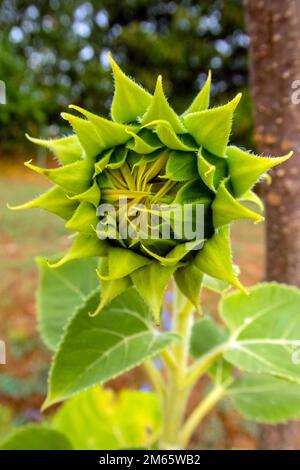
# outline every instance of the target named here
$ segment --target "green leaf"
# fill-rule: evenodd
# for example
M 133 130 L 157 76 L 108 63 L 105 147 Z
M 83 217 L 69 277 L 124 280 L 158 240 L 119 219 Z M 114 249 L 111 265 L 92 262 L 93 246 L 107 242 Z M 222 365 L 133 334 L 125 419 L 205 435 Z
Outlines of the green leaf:
M 132 279 L 135 286 L 139 293 L 151 310 L 154 320 L 158 325 L 160 322 L 160 315 L 164 294 L 168 284 L 177 266 L 162 266 L 155 261 L 147 266 L 142 267 L 131 274 Z
M 101 258 L 97 272 L 97 274 L 101 282 L 101 300 L 96 310 L 90 314 L 93 316 L 98 315 L 107 304 L 113 299 L 125 291 L 132 286 L 132 282 L 130 276 L 126 275 L 124 277 L 115 279 L 111 279 L 109 275 L 108 266 L 108 258 Z
M 201 313 L 200 300 L 200 294 L 201 286 L 203 278 L 203 274 L 193 263 L 189 263 L 183 267 L 176 270 L 174 274 L 174 278 L 176 283 L 178 287 L 185 297 L 189 299 L 199 313 Z
M 206 274 L 203 276 L 203 280 L 202 287 L 212 291 L 218 294 L 223 295 L 231 286 L 231 284 L 227 281 L 223 281 L 219 279 L 217 279 Z
M 166 167 L 166 173 L 165 178 L 169 179 L 173 181 L 187 181 L 195 178 L 197 174 L 197 161 L 196 154 L 192 152 L 172 151 L 168 159 Z
M 106 255 L 109 247 L 108 243 L 104 240 L 99 240 L 96 235 L 92 235 L 92 236 L 81 233 L 79 233 L 76 237 L 73 243 L 67 253 L 58 261 L 54 263 L 48 264 L 52 268 L 57 268 L 70 261 L 80 259 L 94 257 L 101 257 Z
M 299 418 L 300 414 L 300 384 L 292 382 L 275 377 L 256 374 L 244 374 L 238 378 L 228 390 L 227 394 L 231 399 L 234 406 L 245 418 L 252 420 L 272 424 L 285 422 L 289 420 Z
M 162 77 L 158 75 L 158 77 L 154 94 L 152 101 L 147 111 L 143 117 L 141 123 L 143 126 L 157 120 L 164 120 L 170 123 L 175 132 L 180 134 L 186 132 L 184 127 L 179 118 L 175 112 L 170 106 L 164 94 L 162 84 Z
M 75 109 L 86 117 L 92 125 L 96 131 L 100 140 L 101 144 L 101 150 L 109 149 L 118 145 L 126 143 L 130 138 L 130 136 L 127 131 L 137 132 L 139 130 L 139 126 L 126 126 L 106 119 L 96 115 L 78 106 L 70 105 L 70 108 Z
M 214 348 L 225 342 L 228 336 L 226 332 L 223 328 L 216 324 L 212 318 L 206 316 L 196 321 L 193 326 L 190 347 L 190 351 L 193 357 L 197 359 L 204 355 Z
M 293 152 L 291 152 L 285 156 L 281 157 L 276 157 L 270 158 L 257 156 L 233 146 L 228 147 L 226 152 L 228 159 L 229 172 L 232 186 L 236 197 L 242 197 L 245 193 L 249 191 L 262 175 L 273 167 L 287 160 L 292 156 Z
M 212 237 L 204 243 L 204 247 L 197 255 L 195 259 L 195 265 L 203 272 L 215 278 L 230 282 L 231 284 L 245 292 L 245 290 L 237 278 L 234 271 L 232 262 L 230 245 L 229 230 L 229 226 L 224 226 L 216 231 Z
M 86 159 L 92 162 L 94 162 L 97 155 L 101 152 L 102 148 L 102 143 L 92 123 L 88 121 L 72 115 L 68 113 L 61 113 L 62 118 L 68 121 L 72 127 L 84 151 Z
M 83 151 L 79 141 L 77 135 L 72 135 L 65 137 L 57 139 L 50 139 L 46 140 L 42 139 L 34 138 L 26 134 L 26 138 L 33 143 L 44 147 L 53 152 L 63 165 L 73 163 L 76 161 L 81 159 Z
M 245 296 L 237 292 L 228 295 L 221 300 L 220 309 L 222 318 L 231 332 L 231 336 L 224 355 L 225 359 L 241 369 L 249 372 L 264 373 L 284 378 L 300 383 L 300 369 L 297 358 L 300 336 L 300 291 L 293 287 L 274 283 L 257 285 L 250 290 L 250 296 Z
M 74 212 L 71 218 L 66 222 L 65 227 L 76 232 L 83 233 L 87 235 L 95 235 L 96 228 L 99 222 L 99 218 L 96 214 L 96 207 L 88 202 L 82 201 Z
M 201 178 L 210 190 L 216 192 L 217 189 L 222 180 L 227 176 L 227 163 L 225 159 L 221 159 L 213 155 L 201 148 L 198 153 L 197 160 L 198 172 Z
M 217 228 L 230 224 L 234 221 L 244 219 L 250 219 L 254 221 L 254 223 L 258 223 L 264 220 L 264 217 L 257 213 L 249 209 L 236 200 L 228 190 L 228 181 L 224 180 L 223 181 L 218 188 L 215 198 L 212 204 L 213 222 L 214 227 Z
M 66 220 L 70 218 L 76 209 L 78 205 L 77 201 L 72 201 L 70 197 L 68 197 L 62 189 L 56 186 L 55 186 L 40 196 L 26 203 L 16 206 L 12 206 L 8 205 L 9 210 L 20 210 L 34 208 L 38 208 L 42 209 L 59 216 Z
M 79 306 L 85 302 L 87 298 L 99 285 L 96 274 L 97 260 L 93 259 L 87 259 L 72 261 L 56 269 L 51 269 L 44 258 L 37 258 L 40 274 L 40 280 L 37 298 L 39 329 L 43 340 L 49 348 L 55 350 L 62 336 L 66 323 Z
M 210 97 L 211 77 L 211 71 L 209 71 L 208 74 L 207 79 L 204 85 L 190 106 L 184 113 L 184 115 L 185 115 L 206 110 L 209 106 Z
M 151 263 L 151 260 L 147 258 L 128 249 L 121 248 L 115 247 L 109 248 L 108 259 L 108 275 L 106 279 L 118 279 L 128 275 L 132 273 L 133 271 Z
M 30 424 L 12 433 L 0 446 L 0 450 L 71 450 L 72 448 L 71 443 L 63 433 L 44 426 Z
M 138 365 L 148 358 L 156 355 L 178 337 L 170 333 L 161 333 L 154 329 L 151 316 L 142 299 L 134 289 L 131 288 L 119 296 L 103 309 L 100 315 L 91 318 L 88 314 L 96 310 L 99 300 L 99 294 L 93 294 L 83 307 L 79 309 L 68 325 L 64 338 L 55 356 L 50 373 L 48 397 L 44 405 L 44 409 L 81 391 L 98 383 L 103 383 Z
M 160 406 L 158 397 L 153 393 L 122 389 L 119 393 L 100 387 L 95 387 L 78 395 L 69 400 L 60 408 L 53 421 L 54 427 L 68 436 L 75 450 L 111 450 L 135 447 L 149 447 L 156 440 L 160 426 Z
M 192 137 L 188 134 L 182 134 L 178 136 L 171 125 L 168 121 L 161 120 L 157 120 L 149 124 L 150 126 L 156 125 L 155 131 L 158 136 L 160 140 L 167 148 L 176 150 L 185 151 L 195 151 L 199 148 Z
M 83 202 L 87 202 L 92 204 L 97 208 L 100 201 L 100 197 L 101 195 L 99 187 L 96 181 L 97 180 L 94 180 L 93 185 L 85 191 L 79 194 L 73 196 L 69 196 L 69 199 L 73 200 L 77 200 Z
M 150 131 L 146 129 L 142 129 L 138 135 L 130 131 L 127 133 L 133 138 L 127 144 L 127 148 L 139 154 L 147 155 L 152 153 L 163 146 L 159 139 Z
M 139 117 L 143 116 L 152 101 L 152 96 L 145 90 L 128 77 L 124 73 L 113 59 L 111 55 L 109 55 L 110 65 L 111 63 L 115 81 L 115 91 L 113 101 L 111 107 L 111 115 L 114 120 L 121 123 L 128 123 L 137 121 Z
M 235 110 L 242 95 L 238 94 L 235 98 L 226 105 L 199 112 L 192 113 L 184 116 L 183 120 L 188 130 L 195 139 L 197 143 L 215 155 L 221 157 L 225 157 L 226 149 L 230 135 L 233 116 Z
M 31 161 L 23 163 L 26 166 L 37 173 L 47 177 L 50 180 L 65 190 L 73 194 L 77 194 L 81 193 L 85 191 L 89 188 L 91 184 L 91 180 L 93 172 L 93 167 L 89 161 L 85 160 L 81 160 L 79 161 L 65 166 L 52 169 L 44 169 L 31 164 Z

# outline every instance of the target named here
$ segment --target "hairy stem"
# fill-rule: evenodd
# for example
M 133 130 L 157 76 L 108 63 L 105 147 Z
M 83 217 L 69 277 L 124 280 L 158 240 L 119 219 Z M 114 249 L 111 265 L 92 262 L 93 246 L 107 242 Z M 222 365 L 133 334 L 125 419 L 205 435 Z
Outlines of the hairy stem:
M 173 331 L 179 334 L 183 339 L 174 345 L 172 353 L 175 360 L 176 367 L 168 367 L 168 384 L 166 396 L 164 403 L 163 418 L 162 441 L 159 446 L 164 449 L 180 449 L 179 439 L 180 431 L 183 422 L 190 390 L 185 384 L 188 367 L 189 349 L 191 332 L 193 323 L 193 305 L 188 301 L 184 300 L 178 290 L 174 286 L 173 327 Z

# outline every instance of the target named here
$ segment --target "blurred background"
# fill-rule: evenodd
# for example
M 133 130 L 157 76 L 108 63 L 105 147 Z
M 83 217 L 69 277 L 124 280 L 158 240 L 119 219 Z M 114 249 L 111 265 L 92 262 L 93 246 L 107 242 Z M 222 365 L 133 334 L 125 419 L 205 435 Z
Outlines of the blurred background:
M 21 165 L 32 157 L 41 166 L 55 164 L 47 154 L 31 145 L 24 137 L 26 132 L 35 137 L 52 137 L 70 132 L 59 115 L 71 102 L 103 115 L 108 114 L 113 91 L 113 82 L 107 56 L 109 50 L 124 70 L 152 92 L 158 73 L 163 75 L 166 94 L 176 111 L 183 112 L 205 81 L 209 68 L 213 72 L 212 105 L 227 101 L 240 91 L 244 94 L 237 113 L 233 131 L 233 141 L 254 150 L 252 114 L 248 80 L 248 61 L 247 52 L 249 40 L 245 30 L 242 2 L 238 0 L 165 1 L 137 0 L 64 1 L 60 0 L 38 1 L 0 0 L 0 79 L 6 83 L 6 105 L 0 105 L 0 299 L 0 338 L 7 343 L 7 365 L 0 365 L 0 438 L 8 432 L 13 425 L 41 419 L 39 408 L 46 390 L 46 380 L 50 355 L 40 341 L 36 325 L 35 292 L 38 280 L 34 257 L 47 255 L 64 250 L 68 243 L 68 235 L 61 222 L 52 215 L 33 210 L 26 212 L 14 213 L 7 211 L 6 202 L 19 203 L 39 194 L 49 183 Z M 194 442 L 196 448 L 256 448 L 257 426 L 240 419 L 225 401 L 207 418 Z M 241 223 L 233 231 L 235 260 L 242 268 L 242 280 L 248 285 L 259 281 L 263 274 L 263 227 Z M 125 385 L 132 387 L 145 387 L 143 373 L 138 370 L 111 384 L 116 388 Z M 210 295 L 205 298 L 205 307 L 212 312 L 216 311 L 217 297 Z M 195 391 L 194 402 L 202 390 Z

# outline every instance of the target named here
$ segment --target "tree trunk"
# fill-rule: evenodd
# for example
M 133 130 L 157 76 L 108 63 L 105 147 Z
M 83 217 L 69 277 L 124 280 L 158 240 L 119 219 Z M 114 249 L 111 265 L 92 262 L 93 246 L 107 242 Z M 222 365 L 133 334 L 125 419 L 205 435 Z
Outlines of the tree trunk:
M 296 95 L 292 85 L 295 80 L 300 80 L 300 0 L 245 0 L 246 19 L 250 42 L 251 75 L 257 147 L 259 151 L 265 155 L 275 155 L 284 154 L 294 149 L 294 156 L 287 162 L 272 172 L 272 184 L 265 191 L 266 215 L 266 277 L 269 281 L 274 280 L 300 286 L 300 104 L 293 103 L 296 98 L 300 98 L 300 92 Z M 259 448 L 270 449 L 297 449 L 298 426 L 296 422 L 273 427 L 262 425 Z

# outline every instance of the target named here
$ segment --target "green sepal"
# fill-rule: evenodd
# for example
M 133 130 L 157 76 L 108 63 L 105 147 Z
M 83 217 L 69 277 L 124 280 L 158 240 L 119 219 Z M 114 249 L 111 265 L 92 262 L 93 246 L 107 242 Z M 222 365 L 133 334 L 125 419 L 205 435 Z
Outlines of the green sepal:
M 240 200 L 243 202 L 248 203 L 250 203 L 254 205 L 262 212 L 264 211 L 264 204 L 261 198 L 254 192 L 250 190 L 248 192 L 244 194 Z
M 231 130 L 233 115 L 236 108 L 241 97 L 240 93 L 235 98 L 226 105 L 199 112 L 188 114 L 183 117 L 184 123 L 191 134 L 195 139 L 198 144 L 203 146 L 207 150 L 219 157 L 225 157 L 225 154 Z
M 170 106 L 164 94 L 162 84 L 162 77 L 158 76 L 155 90 L 153 98 L 149 107 L 147 111 L 143 117 L 141 123 L 143 126 L 157 120 L 165 120 L 170 123 L 170 124 L 176 133 L 182 133 L 186 132 L 185 128 L 179 118 L 175 112 Z
M 120 279 L 130 274 L 136 270 L 151 263 L 151 260 L 126 248 L 116 247 L 110 247 L 108 254 L 108 264 L 107 273 L 102 275 L 100 270 L 99 278 L 105 280 L 109 280 Z
M 225 159 L 221 159 L 210 154 L 202 148 L 198 150 L 197 161 L 198 172 L 201 178 L 206 185 L 215 193 L 221 181 L 226 177 L 227 171 L 227 165 Z
M 177 266 L 162 266 L 156 262 L 152 262 L 152 263 L 137 270 L 131 274 L 132 281 L 137 290 L 148 306 L 153 316 L 155 322 L 158 326 L 160 323 L 160 313 L 163 301 L 164 293 L 171 278 Z
M 40 196 L 24 204 L 16 206 L 12 206 L 8 205 L 8 208 L 12 210 L 22 210 L 32 208 L 37 208 L 45 210 L 58 216 L 66 220 L 70 218 L 76 209 L 78 205 L 77 201 L 72 201 L 65 193 L 61 188 L 55 186 Z
M 195 265 L 203 272 L 213 277 L 229 282 L 246 293 L 246 290 L 237 278 L 234 271 L 232 260 L 230 245 L 229 228 L 228 226 L 224 226 L 216 231 L 210 239 L 206 241 L 202 250 L 197 255 L 195 259 Z
M 119 147 L 114 148 L 106 167 L 113 170 L 120 168 L 124 163 L 126 160 L 128 154 L 128 150 L 127 148 L 123 146 L 119 146 Z
M 239 198 L 241 197 L 252 188 L 254 184 L 258 181 L 261 176 L 273 167 L 288 160 L 293 154 L 293 151 L 284 156 L 280 157 L 262 157 L 252 154 L 234 146 L 227 147 L 226 153 L 228 157 L 229 175 L 230 173 L 231 182 L 235 196 Z
M 176 265 L 192 250 L 196 249 L 203 244 L 203 240 L 195 240 L 183 243 L 182 243 L 172 248 L 166 256 L 162 256 L 152 251 L 148 248 L 142 243 L 141 245 L 143 250 L 149 255 L 154 258 L 158 261 L 163 265 L 168 266 Z
M 164 177 L 173 181 L 188 181 L 195 178 L 197 174 L 197 158 L 194 152 L 185 152 L 172 150 L 167 161 L 166 170 L 166 174 Z
M 46 148 L 55 154 L 55 155 L 63 165 L 67 164 L 72 163 L 82 158 L 82 148 L 78 139 L 77 135 L 72 135 L 65 137 L 57 139 L 44 139 L 34 138 L 25 133 L 27 139 L 33 143 L 41 146 Z
M 227 225 L 237 220 L 244 219 L 250 219 L 254 221 L 254 223 L 258 223 L 264 220 L 263 216 L 249 209 L 236 200 L 232 195 L 228 189 L 228 181 L 223 180 L 218 189 L 214 200 L 212 204 L 213 224 L 216 229 L 225 225 Z
M 163 146 L 163 145 L 156 136 L 152 133 L 148 134 L 148 132 L 146 129 L 142 129 L 138 135 L 133 132 L 128 130 L 127 132 L 132 139 L 127 143 L 127 148 L 139 154 L 148 154 L 152 153 Z
M 149 123 L 147 126 L 156 126 L 155 131 L 158 136 L 160 140 L 167 148 L 175 150 L 186 151 L 193 151 L 197 150 L 198 146 L 193 139 L 189 134 L 182 134 L 178 136 L 169 122 L 164 120 L 157 120 Z
M 66 222 L 65 227 L 71 230 L 89 235 L 93 235 L 93 233 L 95 237 L 95 232 L 99 219 L 96 214 L 95 206 L 83 200 L 79 205 L 75 212 L 73 214 L 71 218 Z
M 111 114 L 113 119 L 120 123 L 130 123 L 138 120 L 138 118 L 143 116 L 150 104 L 153 97 L 145 90 L 128 77 L 124 73 L 113 59 L 111 55 L 109 55 L 109 59 L 113 72 L 115 83 L 115 90 L 111 108 Z
M 84 151 L 85 158 L 93 162 L 102 149 L 101 142 L 97 133 L 92 123 L 88 121 L 72 115 L 68 113 L 62 113 L 61 115 L 63 119 L 67 120 L 69 122 L 77 136 L 80 143 Z
M 203 313 L 202 312 L 200 304 L 200 294 L 202 281 L 203 277 L 203 273 L 192 263 L 188 263 L 187 265 L 176 270 L 174 274 L 174 278 L 177 285 L 180 290 L 183 294 L 194 306 L 199 314 Z
M 95 179 L 92 186 L 85 191 L 79 194 L 73 196 L 69 196 L 70 201 L 71 200 L 76 200 L 82 202 L 87 202 L 93 204 L 97 208 L 100 201 L 101 193 L 98 185 Z
M 210 98 L 211 76 L 211 71 L 209 70 L 206 82 L 187 110 L 182 114 L 185 115 L 206 110 L 209 106 Z
M 126 276 L 118 279 L 108 279 L 107 281 L 109 269 L 108 264 L 108 259 L 103 257 L 100 261 L 99 267 L 97 271 L 97 274 L 101 282 L 101 299 L 99 304 L 97 308 L 94 312 L 90 313 L 91 316 L 95 316 L 99 314 L 104 307 L 116 297 L 121 294 L 133 285 L 130 276 Z
M 79 112 L 85 116 L 92 125 L 96 131 L 99 137 L 101 144 L 101 150 L 105 150 L 125 143 L 130 139 L 130 136 L 126 130 L 136 132 L 139 130 L 139 126 L 127 126 L 108 120 L 90 112 L 78 106 L 70 105 L 69 107 Z
M 104 154 L 101 155 L 99 160 L 95 163 L 94 168 L 94 172 L 93 177 L 95 177 L 102 173 L 108 166 L 110 161 L 111 156 L 114 151 L 113 147 L 112 149 L 107 150 Z
M 93 165 L 92 167 L 89 161 L 83 160 L 60 167 L 52 169 L 44 169 L 31 164 L 31 159 L 29 162 L 25 162 L 24 165 L 37 173 L 47 177 L 48 179 L 67 191 L 73 194 L 79 194 L 85 191 L 90 187 L 93 170 Z
M 48 263 L 49 267 L 54 268 L 61 266 L 69 261 L 86 258 L 95 257 L 101 257 L 106 256 L 108 251 L 109 245 L 105 240 L 100 240 L 94 235 L 92 236 L 80 233 L 76 236 L 75 240 L 66 254 L 57 262 L 52 264 Z

